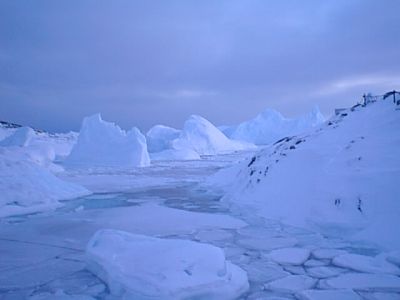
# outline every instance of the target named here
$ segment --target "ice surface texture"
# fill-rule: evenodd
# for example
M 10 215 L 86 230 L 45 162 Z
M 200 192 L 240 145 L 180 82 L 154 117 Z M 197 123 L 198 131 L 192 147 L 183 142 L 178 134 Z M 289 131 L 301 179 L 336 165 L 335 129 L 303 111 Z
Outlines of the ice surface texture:
M 190 297 L 206 299 L 235 299 L 245 292 L 248 288 L 247 272 L 226 261 L 223 250 L 214 246 L 185 240 L 169 239 L 162 239 L 113 230 L 102 230 L 97 232 L 89 242 L 87 248 L 87 255 L 88 269 L 107 283 L 112 294 L 123 299 L 186 299 Z

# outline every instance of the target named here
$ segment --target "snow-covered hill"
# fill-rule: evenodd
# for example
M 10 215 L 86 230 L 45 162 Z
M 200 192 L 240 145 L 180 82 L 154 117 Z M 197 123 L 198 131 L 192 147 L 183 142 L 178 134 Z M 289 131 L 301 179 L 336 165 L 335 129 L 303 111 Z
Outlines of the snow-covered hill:
M 290 224 L 317 228 L 323 232 L 376 243 L 391 248 L 400 248 L 400 241 L 397 236 L 400 225 L 400 109 L 390 101 L 379 101 L 365 106 L 358 105 L 344 111 L 318 127 L 312 133 L 284 138 L 255 155 L 235 166 L 221 171 L 214 176 L 210 182 L 226 187 L 227 193 L 224 199 L 233 203 L 248 213 L 259 215 L 266 218 L 278 219 Z

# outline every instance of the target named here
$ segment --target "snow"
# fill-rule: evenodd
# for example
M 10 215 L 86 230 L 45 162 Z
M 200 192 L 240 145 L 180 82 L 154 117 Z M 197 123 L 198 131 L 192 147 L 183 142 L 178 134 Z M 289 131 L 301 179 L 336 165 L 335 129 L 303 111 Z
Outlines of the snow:
M 267 257 L 273 261 L 278 263 L 282 265 L 301 265 L 308 259 L 310 255 L 310 251 L 306 249 L 300 248 L 280 248 L 282 249 L 272 250 Z
M 346 269 L 328 266 L 318 266 L 320 267 L 315 267 L 307 268 L 307 272 L 311 277 L 320 278 L 326 278 L 338 276 L 340 274 L 347 271 L 346 270 Z
M 0 142 L 0 146 L 7 147 L 13 146 L 24 147 L 28 146 L 35 137 L 35 133 L 33 129 L 29 127 L 18 127 L 13 133 L 2 140 Z
M 179 135 L 179 137 L 172 142 L 174 149 L 183 149 L 187 148 L 192 149 L 200 155 L 213 155 L 221 153 L 227 153 L 236 151 L 253 149 L 256 147 L 251 144 L 243 142 L 230 140 L 217 128 L 210 122 L 201 116 L 195 115 L 191 115 L 185 123 L 183 129 Z
M 184 148 L 180 149 L 169 149 L 159 152 L 154 153 L 150 153 L 151 160 L 154 161 L 177 160 L 197 160 L 201 159 L 200 155 L 195 151 L 191 149 L 187 148 Z
M 290 273 L 286 272 L 282 267 L 274 263 L 269 262 L 261 263 L 253 263 L 243 264 L 243 267 L 247 272 L 250 280 L 256 282 L 263 283 L 271 281 L 285 277 L 290 275 Z
M 327 263 L 328 262 L 319 260 L 311 259 L 309 260 L 307 260 L 304 264 L 305 267 L 318 267 L 327 265 Z
M 397 293 L 384 293 L 380 292 L 372 293 L 363 292 L 361 293 L 365 300 L 398 300 L 399 298 L 399 294 Z
M 331 259 L 335 257 L 336 256 L 341 255 L 346 253 L 346 251 L 338 249 L 317 249 L 312 252 L 312 254 L 313 256 L 318 259 Z
M 217 128 L 206 119 L 196 115 L 192 115 L 186 121 L 182 130 L 178 130 L 164 125 L 157 125 L 151 128 L 147 134 L 147 141 L 151 158 L 154 161 L 181 160 L 199 160 L 204 155 L 212 155 L 237 151 L 256 149 L 254 145 L 245 142 L 233 141 L 228 138 Z
M 56 159 L 60 160 L 64 160 L 70 153 L 78 138 L 79 133 L 75 132 L 63 133 L 52 134 L 44 132 L 39 132 L 41 133 L 36 133 L 36 138 L 33 140 L 32 145 L 37 146 L 44 146 L 51 147 L 56 155 Z
M 172 143 L 174 139 L 178 138 L 180 131 L 174 128 L 162 125 L 155 125 L 148 131 L 146 135 L 148 150 L 151 153 L 156 152 L 160 152 L 169 149 L 171 149 Z
M 88 269 L 107 283 L 112 295 L 125 299 L 186 299 L 190 297 L 194 298 L 215 299 L 236 299 L 248 289 L 247 275 L 244 271 L 226 260 L 222 250 L 214 246 L 185 240 L 171 239 L 162 239 L 113 230 L 100 230 L 89 242 L 86 251 L 87 255 Z
M 355 290 L 368 291 L 381 291 L 383 290 L 400 292 L 400 277 L 392 275 L 385 274 L 381 274 L 347 273 L 333 278 L 322 280 L 320 283 L 320 287 L 330 289 L 330 288 L 339 289 L 345 289 L 350 288 Z
M 346 289 L 344 290 L 306 290 L 299 293 L 297 295 L 300 300 L 338 300 L 338 299 L 343 300 L 360 300 L 362 299 L 358 294 L 351 290 Z
M 139 206 L 116 208 L 103 211 L 91 211 L 82 213 L 87 218 L 93 219 L 93 222 L 99 224 L 110 224 L 113 228 L 117 228 L 121 230 L 143 234 L 156 235 L 163 235 L 191 233 L 197 229 L 220 228 L 230 229 L 244 227 L 246 223 L 233 217 L 221 214 L 212 214 L 193 212 L 170 208 L 151 203 L 147 203 Z
M 238 243 L 244 246 L 248 247 L 252 249 L 262 250 L 266 251 L 276 249 L 278 248 L 289 247 L 293 246 L 297 244 L 297 239 L 288 237 L 289 238 L 283 237 L 273 237 L 269 238 L 243 238 L 238 240 Z
M 224 133 L 229 137 L 233 139 L 245 141 L 259 145 L 265 145 L 276 141 L 284 137 L 299 134 L 314 128 L 324 122 L 324 118 L 317 107 L 314 107 L 311 112 L 297 119 L 288 119 L 284 117 L 278 112 L 271 109 L 267 109 L 251 120 L 244 122 L 233 128 L 225 128 Z
M 0 217 L 4 217 L 13 215 L 31 213 L 46 210 L 53 209 L 60 206 L 58 200 L 69 199 L 91 193 L 88 190 L 76 184 L 62 181 L 43 167 L 33 162 L 29 156 L 23 151 L 19 151 L 14 147 L 5 147 L 0 149 L 0 188 L 1 192 L 0 203 Z
M 62 292 L 58 292 L 53 294 L 51 293 L 44 293 L 36 295 L 32 297 L 29 297 L 29 300 L 95 300 L 95 298 L 89 296 L 69 295 Z
M 214 242 L 224 240 L 228 240 L 232 238 L 232 233 L 228 232 L 230 231 L 220 230 L 203 230 L 205 231 L 201 231 L 195 236 L 196 240 L 203 242 Z
M 356 271 L 371 273 L 384 273 L 391 274 L 400 275 L 400 269 L 396 266 L 386 261 L 384 257 L 372 257 L 363 255 L 353 254 L 344 254 L 335 257 L 332 262 L 335 265 L 341 267 L 352 269 Z
M 111 167 L 128 168 L 148 166 L 151 162 L 147 150 L 146 139 L 136 127 L 127 132 L 123 130 L 118 126 L 112 123 L 106 122 L 102 120 L 100 114 L 97 114 L 92 116 L 84 118 L 77 142 L 65 162 L 66 165 L 72 167 Z
M 269 283 L 265 284 L 265 288 L 271 290 L 279 292 L 293 293 L 296 292 L 309 289 L 313 287 L 316 283 L 318 281 L 310 277 L 303 275 L 289 275 L 289 276 L 269 282 Z
M 144 279 L 153 278 L 154 285 L 163 284 L 157 274 L 169 274 L 161 292 L 174 288 L 183 297 L 194 290 L 181 289 L 186 284 L 197 284 L 203 280 L 212 283 L 195 290 L 207 290 L 198 298 L 223 298 L 229 289 L 232 299 L 243 292 L 246 299 L 355 299 L 396 299 L 400 297 L 398 218 L 397 187 L 394 182 L 399 176 L 399 161 L 396 150 L 400 144 L 398 113 L 392 103 L 379 101 L 364 107 L 356 106 L 299 136 L 286 138 L 255 153 L 241 151 L 202 156 L 196 160 L 182 160 L 185 154 L 201 156 L 191 145 L 175 150 L 173 141 L 179 140 L 183 131 L 179 131 L 165 144 L 168 149 L 152 153 L 153 164 L 146 168 L 94 165 L 63 169 L 60 165 L 78 138 L 76 133 L 52 134 L 36 130 L 35 135 L 26 146 L 0 146 L 0 215 L 9 216 L 0 220 L 0 299 L 120 299 L 132 282 L 124 283 L 126 276 L 142 277 L 132 266 L 137 260 L 112 259 L 120 254 L 115 248 L 120 247 L 130 254 L 133 248 L 145 274 Z M 132 243 L 105 241 L 98 250 L 104 259 L 92 273 L 86 267 L 86 246 L 95 233 L 110 227 L 112 240 L 121 234 L 132 237 Z M 231 274 L 247 274 L 247 279 L 228 284 L 229 278 L 217 274 L 223 264 Z M 207 270 L 185 280 L 192 259 L 206 263 L 195 263 L 195 270 Z M 164 256 L 179 251 L 186 260 L 175 264 Z M 2 128 L 0 123 L 0 138 L 12 135 L 18 127 Z M 149 251 L 136 248 L 138 240 L 149 241 Z M 110 270 L 128 270 L 117 279 Z M 81 186 L 96 192 L 87 197 L 73 191 L 89 192 Z M 103 280 L 98 279 L 98 270 L 105 270 Z M 215 171 L 230 165 L 214 177 Z M 248 281 L 249 290 L 240 289 Z M 162 272 L 158 272 L 158 267 L 168 266 Z M 160 245 L 167 247 L 172 252 L 164 251 Z M 140 291 L 152 288 L 140 286 Z M 59 200 L 67 195 L 68 201 Z
M 400 267 L 400 251 L 393 251 L 389 253 L 387 253 L 386 258 L 388 261 Z
M 400 178 L 400 158 L 395 149 L 400 149 L 400 116 L 394 104 L 388 101 L 381 101 L 370 104 L 365 107 L 358 106 L 330 119 L 327 123 L 304 135 L 286 138 L 269 147 L 265 148 L 241 163 L 221 171 L 208 180 L 208 185 L 224 188 L 226 192 L 223 200 L 234 205 L 237 210 L 269 219 L 279 220 L 285 223 L 318 231 L 331 236 L 337 236 L 355 241 L 363 241 L 389 249 L 400 249 L 400 240 L 398 236 L 400 205 L 398 198 L 398 185 L 397 178 Z

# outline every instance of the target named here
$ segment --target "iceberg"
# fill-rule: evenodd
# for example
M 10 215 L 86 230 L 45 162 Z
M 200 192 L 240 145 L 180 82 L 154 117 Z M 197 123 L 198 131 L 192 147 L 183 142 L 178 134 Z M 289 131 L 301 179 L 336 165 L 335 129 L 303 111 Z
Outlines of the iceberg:
M 97 114 L 92 116 L 84 118 L 82 126 L 77 141 L 70 154 L 65 161 L 65 164 L 69 166 L 88 167 L 118 167 L 125 168 L 149 166 L 150 160 L 145 137 L 136 127 L 127 132 L 123 130 L 115 124 L 103 121 L 100 114 Z
M 184 127 L 179 136 L 179 137 L 172 142 L 174 149 L 183 149 L 187 148 L 192 149 L 200 155 L 213 155 L 223 153 L 227 153 L 236 151 L 253 149 L 256 147 L 248 142 L 235 141 L 228 138 L 216 127 L 210 122 L 201 116 L 193 115 L 185 122 Z
M 180 131 L 171 127 L 166 126 L 162 125 L 155 125 L 148 131 L 146 135 L 147 141 L 148 151 L 152 153 L 155 152 L 160 152 L 171 148 L 171 142 L 179 136 Z
M 264 145 L 272 143 L 284 137 L 296 135 L 311 129 L 323 123 L 325 120 L 318 107 L 314 107 L 311 112 L 297 119 L 289 119 L 284 117 L 277 111 L 271 109 L 267 109 L 258 115 L 253 119 L 242 123 L 235 127 L 224 128 L 224 132 L 229 138 L 237 140 L 245 141 L 259 145 Z

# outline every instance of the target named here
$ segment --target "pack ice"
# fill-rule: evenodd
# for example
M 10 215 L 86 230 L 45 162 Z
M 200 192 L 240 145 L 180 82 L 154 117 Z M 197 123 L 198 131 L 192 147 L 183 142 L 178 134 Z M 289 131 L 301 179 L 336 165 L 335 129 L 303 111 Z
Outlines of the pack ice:
M 214 246 L 186 240 L 168 239 L 162 239 L 113 230 L 99 230 L 89 242 L 86 250 L 87 256 L 88 269 L 108 284 L 111 294 L 119 299 L 235 299 L 248 290 L 248 280 L 245 272 L 225 259 L 223 250 Z
M 136 127 L 127 132 L 123 130 L 115 124 L 103 121 L 100 114 L 96 114 L 92 116 L 84 118 L 77 142 L 72 149 L 71 153 L 66 159 L 65 164 L 69 166 L 84 167 L 119 167 L 124 168 L 148 166 L 150 164 L 150 160 L 147 149 L 146 139 Z
M 225 186 L 227 193 L 223 199 L 265 218 L 279 219 L 288 224 L 309 227 L 330 234 L 380 245 L 390 249 L 399 249 L 398 229 L 400 225 L 400 204 L 398 196 L 398 180 L 400 176 L 400 157 L 396 149 L 400 149 L 400 113 L 391 101 L 380 101 L 363 106 L 357 105 L 344 111 L 339 115 L 333 117 L 313 132 L 302 135 L 284 138 L 234 167 L 219 171 L 210 181 L 214 184 Z
M 317 106 L 309 113 L 296 119 L 292 119 L 286 118 L 276 110 L 271 109 L 267 109 L 258 115 L 253 119 L 244 122 L 236 126 L 224 128 L 224 133 L 232 139 L 250 142 L 259 145 L 264 145 L 269 144 L 283 137 L 295 135 L 312 129 L 324 122 L 324 118 Z

